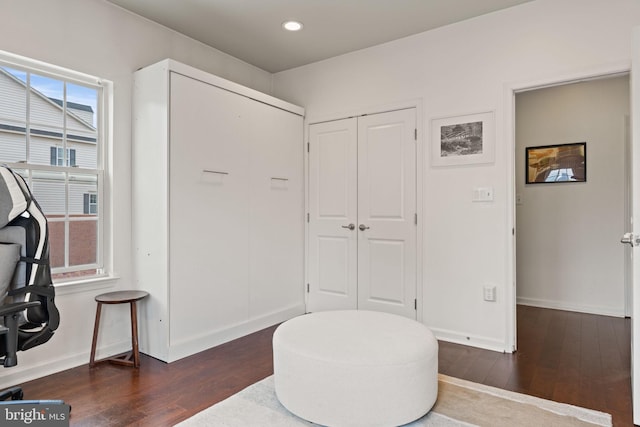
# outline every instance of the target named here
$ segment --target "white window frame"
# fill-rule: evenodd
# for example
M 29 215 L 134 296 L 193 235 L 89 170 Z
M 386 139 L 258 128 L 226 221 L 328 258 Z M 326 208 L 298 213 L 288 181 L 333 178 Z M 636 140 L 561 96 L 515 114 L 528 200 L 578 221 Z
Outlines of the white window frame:
M 97 122 L 96 127 L 98 144 L 96 169 L 88 169 L 75 166 L 55 166 L 39 164 L 30 164 L 26 161 L 14 163 L 4 163 L 11 168 L 19 170 L 26 170 L 29 177 L 29 186 L 33 172 L 44 171 L 66 172 L 67 182 L 69 176 L 75 174 L 97 174 L 98 178 L 97 189 L 97 211 L 98 216 L 97 225 L 96 264 L 52 268 L 52 273 L 63 273 L 96 268 L 96 274 L 60 280 L 53 280 L 56 286 L 74 285 L 104 279 L 114 279 L 113 264 L 112 231 L 112 196 L 109 190 L 112 177 L 111 166 L 108 161 L 112 146 L 113 112 L 113 83 L 110 81 L 14 54 L 0 50 L 0 66 L 25 70 L 35 74 L 60 80 L 69 83 L 82 85 L 96 88 L 98 92 Z M 68 227 L 64 227 L 67 231 L 65 239 L 65 260 L 68 260 Z M 69 214 L 67 206 L 64 220 L 68 222 Z M 65 162 L 68 162 L 68 148 Z M 27 150 L 30 145 L 27 141 Z M 27 139 L 29 134 L 27 130 Z

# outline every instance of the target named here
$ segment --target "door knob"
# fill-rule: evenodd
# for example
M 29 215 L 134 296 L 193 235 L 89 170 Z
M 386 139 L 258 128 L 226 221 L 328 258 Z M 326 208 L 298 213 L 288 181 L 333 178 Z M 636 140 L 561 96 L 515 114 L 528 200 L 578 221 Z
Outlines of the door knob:
M 628 244 L 633 247 L 633 246 L 640 245 L 640 236 L 634 236 L 633 233 L 627 232 L 629 233 L 624 233 L 624 234 L 620 241 L 621 243 Z
M 365 224 L 360 224 L 359 226 L 359 230 L 363 231 L 370 228 L 370 227 L 363 225 Z
M 345 226 L 346 225 L 341 226 L 341 227 L 346 229 L 353 230 L 355 229 L 355 224 L 351 223 L 350 224 Z

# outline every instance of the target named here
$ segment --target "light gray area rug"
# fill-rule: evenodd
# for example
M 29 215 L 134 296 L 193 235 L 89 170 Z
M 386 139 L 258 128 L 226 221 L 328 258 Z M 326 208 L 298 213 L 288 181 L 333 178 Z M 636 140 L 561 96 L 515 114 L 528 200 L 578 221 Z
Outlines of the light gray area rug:
M 408 427 L 432 427 L 477 426 L 505 427 L 520 426 L 530 427 L 549 426 L 612 426 L 611 416 L 605 413 L 525 395 L 450 377 L 439 374 L 439 384 L 438 399 L 432 410 L 425 416 L 405 426 Z M 292 414 L 278 402 L 274 389 L 273 375 L 248 387 L 240 392 L 178 424 L 181 427 L 207 426 L 224 427 L 297 427 L 315 425 Z

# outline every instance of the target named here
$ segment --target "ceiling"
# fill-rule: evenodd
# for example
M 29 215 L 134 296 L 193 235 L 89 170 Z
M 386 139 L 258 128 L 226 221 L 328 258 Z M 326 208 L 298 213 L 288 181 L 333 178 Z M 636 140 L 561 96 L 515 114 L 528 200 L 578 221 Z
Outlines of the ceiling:
M 107 0 L 114 4 L 165 26 L 262 69 L 274 73 L 390 41 L 527 2 L 532 0 Z M 296 32 L 283 31 L 281 25 L 284 21 L 293 19 L 304 23 L 303 30 Z

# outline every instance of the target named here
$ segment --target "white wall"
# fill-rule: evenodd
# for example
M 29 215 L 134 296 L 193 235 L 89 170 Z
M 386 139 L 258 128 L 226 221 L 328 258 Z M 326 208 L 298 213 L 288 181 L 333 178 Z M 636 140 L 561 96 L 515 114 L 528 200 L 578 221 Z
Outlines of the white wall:
M 496 119 L 496 143 L 495 162 L 489 165 L 441 168 L 430 168 L 429 149 L 424 149 L 424 242 L 422 319 L 441 338 L 501 350 L 509 350 L 512 337 L 508 320 L 512 314 L 505 297 L 514 295 L 511 282 L 512 260 L 513 193 L 512 98 L 508 97 L 509 88 L 549 82 L 605 70 L 629 67 L 631 55 L 631 27 L 640 24 L 640 2 L 632 0 L 537 0 L 523 5 L 393 42 L 280 73 L 274 75 L 274 94 L 306 108 L 308 122 L 323 117 L 367 111 L 379 106 L 420 98 L 424 105 L 422 143 L 429 145 L 429 125 L 432 118 L 494 110 Z M 494 188 L 495 200 L 489 203 L 471 203 L 472 188 L 489 185 Z M 482 301 L 483 284 L 494 284 L 497 288 L 497 302 Z
M 103 292 L 134 287 L 132 273 L 131 222 L 131 115 L 132 73 L 137 69 L 168 57 L 264 92 L 270 91 L 271 78 L 270 74 L 158 25 L 131 14 L 103 0 L 1 0 L 0 50 L 24 56 L 110 80 L 114 83 L 113 145 L 111 154 L 112 180 L 110 187 L 113 197 L 113 228 L 107 231 L 113 236 L 114 252 L 114 269 L 119 278 L 99 286 L 66 288 L 59 287 L 56 301 L 61 313 L 61 326 L 48 344 L 18 354 L 19 366 L 9 369 L 0 369 L 0 388 L 53 372 L 88 363 L 95 309 L 94 296 Z M 111 306 L 104 309 L 100 340 L 101 347 L 111 351 L 122 350 L 129 344 L 128 315 L 127 306 Z
M 530 305 L 619 316 L 625 315 L 624 263 L 625 247 L 619 241 L 625 230 L 625 146 L 626 128 L 625 119 L 629 114 L 630 105 L 628 76 L 565 85 L 520 93 L 516 97 L 516 191 L 520 201 L 517 207 L 517 302 Z M 525 184 L 525 147 L 576 142 L 587 142 L 587 183 Z

